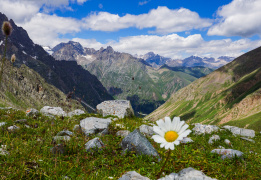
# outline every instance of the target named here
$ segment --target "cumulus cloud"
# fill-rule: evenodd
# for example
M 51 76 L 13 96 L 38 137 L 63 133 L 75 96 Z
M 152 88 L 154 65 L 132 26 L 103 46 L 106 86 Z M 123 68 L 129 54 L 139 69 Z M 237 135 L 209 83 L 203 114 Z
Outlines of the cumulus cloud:
M 43 45 L 46 45 L 53 46 L 64 40 L 59 37 L 60 35 L 64 35 L 68 33 L 76 33 L 80 31 L 81 29 L 81 23 L 78 22 L 78 20 L 71 18 L 67 18 L 61 17 L 54 15 L 49 15 L 41 13 L 36 14 L 31 20 L 22 24 L 22 27 L 26 29 L 31 38 L 33 39 L 35 43 Z
M 219 19 L 217 24 L 216 24 L 209 29 L 208 34 L 209 35 L 234 36 L 251 37 L 251 36 L 256 35 L 256 34 L 261 35 L 261 23 L 260 19 L 261 15 L 261 1 L 259 0 L 233 0 L 230 4 L 220 7 L 217 13 Z
M 127 14 L 121 17 L 117 14 L 113 14 L 106 12 L 93 13 L 84 19 L 85 23 L 85 28 L 87 29 L 99 31 L 115 31 L 131 27 L 135 27 L 140 29 L 149 28 L 155 28 L 157 33 L 167 33 L 180 32 L 195 29 L 200 29 L 208 27 L 212 24 L 210 19 L 206 19 L 202 18 L 196 13 L 184 8 L 177 9 L 173 10 L 166 7 L 158 7 L 157 9 L 153 9 L 148 13 L 144 14 L 136 15 Z

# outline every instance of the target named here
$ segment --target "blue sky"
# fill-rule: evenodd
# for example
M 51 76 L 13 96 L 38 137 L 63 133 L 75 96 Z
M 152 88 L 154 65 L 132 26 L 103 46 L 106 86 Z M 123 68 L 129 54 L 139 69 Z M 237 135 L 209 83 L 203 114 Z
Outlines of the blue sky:
M 53 47 L 61 42 L 67 42 L 71 40 L 79 42 L 85 47 L 95 48 L 96 50 L 102 47 L 111 46 L 117 51 L 141 55 L 151 51 L 161 55 L 175 59 L 185 58 L 192 55 L 213 57 L 217 57 L 225 55 L 236 57 L 261 45 L 260 34 L 261 36 L 261 0 L 150 0 L 63 0 L 0 0 L 0 12 L 4 13 L 27 31 L 29 35 L 35 43 L 45 46 Z

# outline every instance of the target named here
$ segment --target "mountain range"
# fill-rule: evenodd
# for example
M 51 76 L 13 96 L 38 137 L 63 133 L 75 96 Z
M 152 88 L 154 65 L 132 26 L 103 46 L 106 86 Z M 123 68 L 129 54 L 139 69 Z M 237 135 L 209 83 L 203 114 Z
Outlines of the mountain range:
M 179 66 L 190 67 L 201 66 L 210 68 L 215 69 L 216 69 L 224 65 L 225 65 L 235 59 L 234 57 L 222 56 L 217 58 L 213 58 L 193 56 L 188 57 L 184 59 L 173 59 L 164 57 L 157 54 L 155 54 L 152 52 L 147 53 L 147 54 L 139 56 L 135 56 L 143 59 L 153 67 L 158 68 L 165 64 L 171 67 L 181 67 Z
M 11 55 L 14 54 L 16 55 L 17 59 L 14 64 L 18 69 L 23 64 L 32 69 L 41 75 L 45 79 L 47 83 L 51 84 L 66 94 L 74 92 L 75 96 L 84 101 L 94 107 L 98 104 L 105 100 L 109 100 L 114 99 L 107 91 L 96 77 L 84 69 L 74 61 L 57 61 L 51 56 L 40 46 L 34 43 L 29 37 L 27 33 L 23 28 L 19 27 L 15 24 L 13 20 L 9 20 L 13 28 L 13 32 L 8 41 L 8 47 L 7 56 L 10 60 Z M 9 19 L 4 15 L 4 14 L 0 13 L 0 24 Z M 3 50 L 4 44 L 0 43 L 0 54 L 3 54 Z M 0 37 L 0 42 L 4 41 L 4 37 L 1 32 Z
M 112 47 L 108 46 L 106 49 L 102 48 L 99 50 L 89 48 L 85 48 L 78 42 L 69 41 L 68 43 L 63 43 L 59 44 L 52 49 L 54 58 L 58 61 L 63 60 L 76 62 L 98 78 L 111 95 L 116 99 L 130 99 L 135 112 L 140 111 L 143 113 L 149 113 L 168 99 L 173 92 L 175 92 L 181 88 L 186 86 L 198 78 L 207 74 L 213 70 L 204 67 L 188 68 L 173 69 L 167 66 L 157 69 L 153 68 L 149 63 L 140 58 L 137 58 L 127 53 L 116 52 Z
M 183 120 L 192 123 L 222 124 L 235 125 L 260 131 L 261 129 L 261 46 L 237 58 L 233 61 L 205 76 L 195 81 L 189 85 L 172 94 L 168 101 L 161 106 L 145 118 L 155 121 L 166 116 L 174 117 L 175 116 L 181 116 Z

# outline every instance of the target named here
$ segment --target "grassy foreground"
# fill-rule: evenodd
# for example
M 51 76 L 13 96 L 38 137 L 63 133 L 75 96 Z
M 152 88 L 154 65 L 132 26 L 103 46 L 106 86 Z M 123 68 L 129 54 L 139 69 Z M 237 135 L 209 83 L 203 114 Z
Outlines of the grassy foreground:
M 96 136 L 86 137 L 80 133 L 75 133 L 75 135 L 67 145 L 67 152 L 63 155 L 54 155 L 50 153 L 52 138 L 60 131 L 66 129 L 72 131 L 74 125 L 79 124 L 82 119 L 91 116 L 100 117 L 99 115 L 91 114 L 86 114 L 69 118 L 59 118 L 53 119 L 43 116 L 34 119 L 26 117 L 24 111 L 12 110 L 0 110 L 0 122 L 8 123 L 0 128 L 0 145 L 7 145 L 7 151 L 11 154 L 6 156 L 0 155 L 0 179 L 63 179 L 64 175 L 74 179 L 96 179 L 100 180 L 105 179 L 119 179 L 126 171 L 135 171 L 151 179 L 155 179 L 156 175 L 160 171 L 163 161 L 158 162 L 157 158 L 146 156 L 137 156 L 133 151 L 121 156 L 122 151 L 120 144 L 123 138 L 115 135 L 117 131 L 125 129 L 131 131 L 143 124 L 148 124 L 150 123 L 140 118 L 127 118 L 114 121 L 110 126 L 109 133 L 111 134 L 100 137 L 105 146 L 101 151 L 94 153 L 86 152 L 84 144 Z M 256 143 L 249 142 L 232 135 L 229 131 L 215 132 L 222 139 L 210 145 L 207 140 L 214 134 L 197 136 L 192 133 L 188 136 L 195 141 L 189 144 L 182 144 L 178 146 L 171 152 L 171 157 L 166 166 L 164 173 L 167 175 L 173 172 L 177 173 L 181 170 L 188 167 L 192 167 L 203 172 L 212 178 L 223 179 L 245 179 L 249 180 L 260 179 L 261 175 L 261 134 L 257 131 L 254 139 Z M 229 139 L 233 145 L 232 149 L 238 150 L 244 152 L 244 160 L 238 159 L 239 158 L 222 160 L 219 155 L 210 153 L 210 151 L 216 148 L 220 145 L 226 148 L 232 148 L 224 143 L 224 139 Z M 14 121 L 20 119 L 27 119 L 27 124 L 33 128 L 28 128 L 20 124 L 16 124 L 22 128 L 14 133 L 7 132 L 7 127 L 14 125 Z M 166 150 L 161 148 L 149 137 L 148 139 L 159 153 L 163 160 L 166 156 Z M 122 124 L 125 128 L 120 128 L 115 124 Z M 189 130 L 195 126 L 190 125 Z

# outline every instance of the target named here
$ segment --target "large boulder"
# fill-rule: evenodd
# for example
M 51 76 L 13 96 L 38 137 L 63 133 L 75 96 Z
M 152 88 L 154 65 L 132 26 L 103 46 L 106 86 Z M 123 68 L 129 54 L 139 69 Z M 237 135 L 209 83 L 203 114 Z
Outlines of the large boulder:
M 102 115 L 103 115 L 103 117 L 110 115 L 117 116 L 120 118 L 129 117 L 134 115 L 134 112 L 131 105 L 130 101 L 126 100 L 113 100 L 109 101 L 105 101 L 97 105 L 97 112 Z
M 182 170 L 178 173 L 172 173 L 169 175 L 159 179 L 160 180 L 216 180 L 215 178 L 211 178 L 207 176 L 202 172 L 191 167 L 187 168 L 186 168 Z
M 63 110 L 61 107 L 56 107 L 44 106 L 40 111 L 41 113 L 47 116 L 53 115 L 54 116 L 65 116 L 63 117 L 67 116 L 67 113 L 64 111 Z
M 255 131 L 250 129 L 238 128 L 238 127 L 226 125 L 227 126 L 223 126 L 223 128 L 227 129 L 233 133 L 234 135 L 238 135 L 242 136 L 251 137 L 251 138 L 255 137 Z
M 99 133 L 103 134 L 103 132 L 106 133 L 111 122 L 111 119 L 106 119 L 93 117 L 89 117 L 80 121 L 80 126 L 83 133 L 87 136 L 92 135 L 90 134 L 95 134 Z
M 134 151 L 138 154 L 151 155 L 159 158 L 159 160 L 160 160 L 158 152 L 156 150 L 146 138 L 145 136 L 140 133 L 138 129 L 135 129 L 134 131 L 129 134 L 122 140 L 121 145 L 124 154 L 127 151 Z

